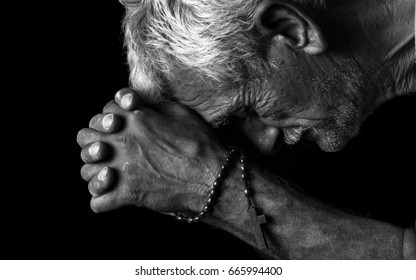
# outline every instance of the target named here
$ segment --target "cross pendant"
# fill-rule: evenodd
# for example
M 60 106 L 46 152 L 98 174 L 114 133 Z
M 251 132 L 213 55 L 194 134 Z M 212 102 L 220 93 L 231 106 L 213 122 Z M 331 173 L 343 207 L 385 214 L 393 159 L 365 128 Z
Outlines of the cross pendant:
M 257 215 L 256 207 L 250 206 L 248 210 L 250 217 L 250 218 L 253 223 L 253 227 L 257 245 L 258 245 L 259 249 L 263 249 L 264 250 L 268 249 L 267 244 L 261 225 L 267 223 L 266 217 L 263 215 Z

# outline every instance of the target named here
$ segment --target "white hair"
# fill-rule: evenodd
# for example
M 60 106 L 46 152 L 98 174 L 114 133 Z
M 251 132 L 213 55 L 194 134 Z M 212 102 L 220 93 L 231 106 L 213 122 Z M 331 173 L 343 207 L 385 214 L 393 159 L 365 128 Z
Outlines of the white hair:
M 125 30 L 125 39 L 128 52 L 128 60 L 131 70 L 130 79 L 133 87 L 148 91 L 159 91 L 164 79 L 168 79 L 173 69 L 192 70 L 203 78 L 219 84 L 227 84 L 238 83 L 250 76 L 259 76 L 259 72 L 267 67 L 267 60 L 261 53 L 261 47 L 253 31 L 255 8 L 258 0 L 143 0 L 135 1 L 135 5 L 128 7 L 124 22 Z
M 203 79 L 220 86 L 236 84 L 249 79 L 266 77 L 274 65 L 267 56 L 266 45 L 254 28 L 254 15 L 257 5 L 263 0 L 121 0 L 128 9 L 124 20 L 125 40 L 128 53 L 128 61 L 130 68 L 130 80 L 133 88 L 150 93 L 160 93 L 166 80 L 171 76 L 173 70 L 190 70 L 197 74 Z M 315 4 L 324 0 L 314 0 Z M 305 0 L 294 0 L 304 2 Z

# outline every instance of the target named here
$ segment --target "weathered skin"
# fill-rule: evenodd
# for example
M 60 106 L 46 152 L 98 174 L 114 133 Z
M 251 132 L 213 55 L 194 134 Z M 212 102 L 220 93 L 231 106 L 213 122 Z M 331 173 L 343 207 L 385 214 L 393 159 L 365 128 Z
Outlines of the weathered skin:
M 112 156 L 99 164 L 86 164 L 82 170 L 82 177 L 89 182 L 89 189 L 92 195 L 91 208 L 96 212 L 108 211 L 121 206 L 130 205 L 143 206 L 160 212 L 187 211 L 200 207 L 191 203 L 195 201 L 199 202 L 199 196 L 204 197 L 208 195 L 211 178 L 216 176 L 215 172 L 218 168 L 218 162 L 223 161 L 227 152 L 216 139 L 213 131 L 208 128 L 201 119 L 181 105 L 176 103 L 164 103 L 164 114 L 145 108 L 129 112 L 122 109 L 114 102 L 110 102 L 103 110 L 104 114 L 112 115 L 115 124 L 123 120 L 125 124 L 121 130 L 116 133 L 99 133 L 104 131 L 102 118 L 103 114 L 94 117 L 90 124 L 90 128 L 79 131 L 78 142 L 83 148 L 81 155 L 83 160 L 87 163 L 96 162 L 104 159 L 108 151 L 102 142 L 111 144 Z M 97 174 L 97 170 L 109 165 L 119 172 L 117 187 L 111 192 L 107 193 L 102 190 L 111 185 L 111 174 Z M 98 143 L 100 149 L 96 149 L 97 155 L 90 155 L 95 150 L 90 147 Z M 166 192 L 166 186 L 170 186 L 173 191 Z M 144 186 L 138 189 L 134 186 Z M 191 199 L 190 195 L 196 196 Z
M 212 123 L 232 114 L 241 119 L 236 123 L 262 154 L 274 155 L 276 142 L 280 133 L 284 133 L 286 142 L 294 143 L 304 137 L 314 141 L 325 151 L 338 151 L 356 134 L 365 118 L 380 104 L 396 96 L 416 92 L 414 29 L 414 0 L 388 1 L 381 6 L 380 1 L 349 1 L 319 21 L 283 1 L 263 1 L 256 12 L 260 20 L 265 15 L 283 16 L 292 23 L 284 28 L 258 21 L 256 27 L 263 36 L 269 38 L 269 56 L 279 63 L 281 69 L 263 83 L 256 80 L 230 88 L 216 88 L 189 72 L 178 71 L 169 83 L 175 99 L 184 106 L 172 103 L 150 106 L 140 99 L 140 89 L 136 89 L 139 96 L 129 90 L 122 90 L 116 95 L 115 102 L 107 105 L 103 114 L 94 117 L 89 127 L 78 134 L 78 142 L 83 149 L 81 155 L 86 164 L 81 171 L 92 195 L 91 208 L 97 213 L 129 205 L 144 207 L 161 212 L 188 211 L 198 213 L 205 203 L 208 191 L 227 153 L 227 149 L 218 142 L 214 134 L 200 118 Z M 386 223 L 350 215 L 327 207 L 291 190 L 283 179 L 263 172 L 252 163 L 252 181 L 256 203 L 269 220 L 266 235 L 272 250 L 263 253 L 275 258 L 374 259 L 388 259 L 415 258 L 415 233 Z M 235 169 L 227 179 L 223 192 L 212 213 L 205 221 L 232 233 L 251 245 L 256 246 L 248 215 L 244 215 L 246 203 L 238 173 Z M 103 120 L 109 113 L 113 122 L 105 129 Z M 121 123 L 125 123 L 121 130 L 117 129 Z M 107 156 L 109 147 L 113 153 Z

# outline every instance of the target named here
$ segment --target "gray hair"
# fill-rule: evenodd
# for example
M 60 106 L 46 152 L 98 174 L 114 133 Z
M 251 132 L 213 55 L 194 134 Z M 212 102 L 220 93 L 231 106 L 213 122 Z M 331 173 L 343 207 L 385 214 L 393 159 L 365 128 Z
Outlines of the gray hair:
M 254 15 L 256 7 L 261 0 L 121 0 L 127 9 L 124 21 L 125 39 L 128 55 L 128 61 L 130 68 L 130 81 L 133 88 L 150 93 L 161 93 L 165 81 L 170 78 L 174 70 L 191 70 L 204 80 L 219 86 L 238 84 L 249 79 L 266 77 L 275 66 L 267 57 L 266 45 L 254 28 Z M 323 0 L 313 0 L 319 3 Z

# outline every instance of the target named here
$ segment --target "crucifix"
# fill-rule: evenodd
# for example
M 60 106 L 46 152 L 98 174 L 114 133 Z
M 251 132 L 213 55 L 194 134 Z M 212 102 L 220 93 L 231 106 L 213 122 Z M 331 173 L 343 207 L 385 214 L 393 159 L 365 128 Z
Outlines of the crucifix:
M 252 195 L 252 190 L 249 183 L 249 178 L 250 174 L 246 168 L 246 161 L 244 155 L 240 154 L 241 170 L 241 177 L 243 181 L 245 186 L 244 193 L 247 199 L 248 205 L 249 206 L 247 210 L 249 214 L 257 245 L 260 250 L 267 250 L 268 248 L 265 236 L 261 225 L 267 223 L 266 216 L 264 215 L 258 215 L 255 206 Z
M 253 206 L 251 198 L 248 198 L 249 206 L 248 210 L 252 224 L 255 236 L 256 242 L 259 248 L 259 249 L 264 250 L 268 249 L 266 240 L 261 225 L 267 223 L 267 221 L 265 215 L 258 215 L 257 212 L 256 208 Z

